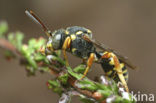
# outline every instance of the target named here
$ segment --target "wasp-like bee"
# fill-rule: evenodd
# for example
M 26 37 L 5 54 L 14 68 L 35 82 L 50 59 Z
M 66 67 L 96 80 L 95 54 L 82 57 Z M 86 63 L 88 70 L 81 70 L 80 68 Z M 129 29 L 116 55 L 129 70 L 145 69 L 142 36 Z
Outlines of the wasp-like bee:
M 129 62 L 127 58 L 124 57 L 112 49 L 107 47 L 104 45 L 92 39 L 92 33 L 89 29 L 82 27 L 77 26 L 69 27 L 65 29 L 60 29 L 53 32 L 53 33 L 49 30 L 47 28 L 35 14 L 31 11 L 26 11 L 26 14 L 39 24 L 43 29 L 49 38 L 45 50 L 43 50 L 43 54 L 44 53 L 47 55 L 56 50 L 62 50 L 66 62 L 66 66 L 70 66 L 69 65 L 67 57 L 66 52 L 67 51 L 76 56 L 83 59 L 83 61 L 87 61 L 86 66 L 86 68 L 84 74 L 81 79 L 82 79 L 85 77 L 89 70 L 89 69 L 94 61 L 95 62 L 100 63 L 106 74 L 109 77 L 113 79 L 117 82 L 121 81 L 123 84 L 127 92 L 128 90 L 129 92 L 128 87 L 126 82 L 128 78 L 128 74 L 127 70 L 125 66 L 126 65 L 134 69 L 136 67 Z M 103 50 L 103 52 L 97 51 L 96 48 L 97 47 Z

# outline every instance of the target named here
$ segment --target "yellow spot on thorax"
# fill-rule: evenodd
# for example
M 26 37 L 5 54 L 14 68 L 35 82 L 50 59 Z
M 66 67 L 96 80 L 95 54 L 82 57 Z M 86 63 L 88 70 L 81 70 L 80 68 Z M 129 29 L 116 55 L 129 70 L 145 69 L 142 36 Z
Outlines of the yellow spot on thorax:
M 72 38 L 70 39 L 75 40 L 76 38 L 76 36 L 77 35 L 73 34 L 69 36 Z
M 89 33 L 93 33 L 88 29 L 87 32 Z
M 74 53 L 76 49 L 77 48 L 72 48 L 72 53 Z
M 77 33 L 76 31 L 76 35 L 79 35 L 83 33 L 82 31 L 78 31 Z
M 67 36 L 69 33 L 69 31 L 66 30 L 65 33 Z

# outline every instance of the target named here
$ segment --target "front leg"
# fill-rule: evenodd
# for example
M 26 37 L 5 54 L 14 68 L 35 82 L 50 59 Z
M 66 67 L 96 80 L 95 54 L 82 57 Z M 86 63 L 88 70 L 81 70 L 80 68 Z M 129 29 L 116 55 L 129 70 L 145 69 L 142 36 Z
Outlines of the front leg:
M 64 57 L 66 62 L 66 66 L 69 66 L 68 60 L 66 52 L 67 48 L 70 48 L 71 40 L 70 36 L 69 38 L 68 36 L 65 40 L 62 48 Z

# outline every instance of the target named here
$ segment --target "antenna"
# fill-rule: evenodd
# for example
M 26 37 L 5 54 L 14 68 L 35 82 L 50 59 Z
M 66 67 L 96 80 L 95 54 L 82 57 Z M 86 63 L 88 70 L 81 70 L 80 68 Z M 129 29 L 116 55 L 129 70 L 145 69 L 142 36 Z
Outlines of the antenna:
M 34 12 L 30 10 L 31 11 L 26 10 L 25 12 L 28 17 L 29 17 L 38 24 L 40 25 L 48 37 L 52 36 L 51 35 L 51 31 L 49 30 L 48 29 L 45 24 L 41 21 L 37 15 L 36 16 Z

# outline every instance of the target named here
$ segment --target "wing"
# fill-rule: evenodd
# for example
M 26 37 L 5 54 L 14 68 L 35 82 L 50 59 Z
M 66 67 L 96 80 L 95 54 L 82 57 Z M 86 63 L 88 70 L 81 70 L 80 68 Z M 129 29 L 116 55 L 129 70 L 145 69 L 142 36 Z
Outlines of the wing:
M 110 52 L 113 52 L 124 64 L 133 69 L 134 69 L 138 68 L 130 62 L 127 57 L 123 56 L 119 53 L 113 49 L 108 47 L 108 46 L 105 45 L 95 40 L 91 39 L 84 35 L 83 38 L 84 39 L 90 42 L 91 42 L 97 47 L 102 50 Z

